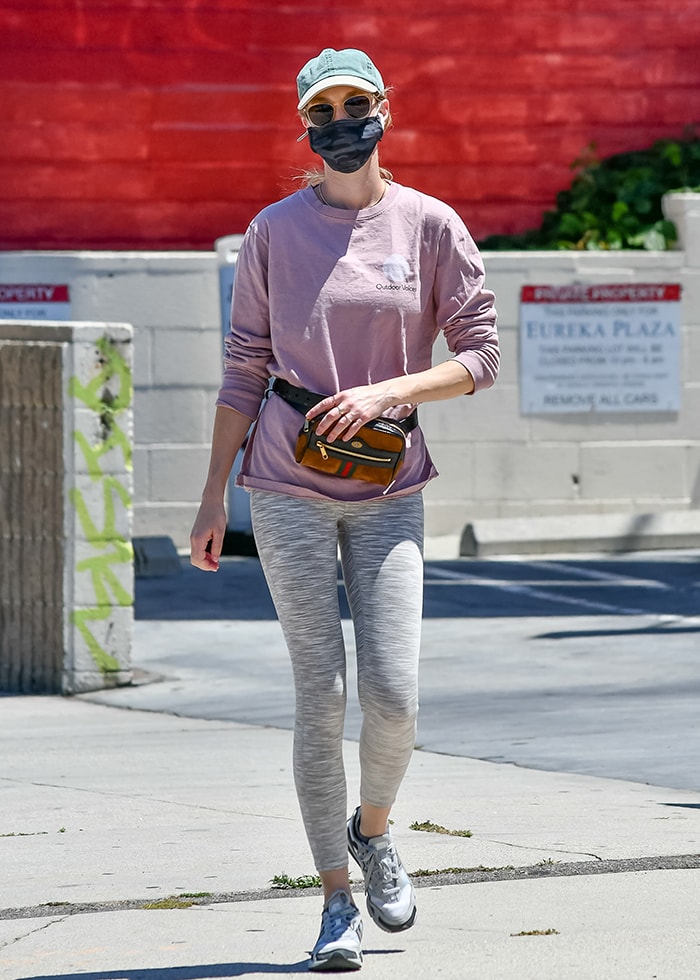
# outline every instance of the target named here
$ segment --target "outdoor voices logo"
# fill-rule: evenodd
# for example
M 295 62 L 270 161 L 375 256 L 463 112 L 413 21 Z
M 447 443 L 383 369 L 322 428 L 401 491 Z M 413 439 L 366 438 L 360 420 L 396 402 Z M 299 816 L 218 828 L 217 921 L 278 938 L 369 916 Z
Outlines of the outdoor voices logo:
M 385 260 L 383 264 L 382 270 L 388 282 L 384 283 L 377 283 L 376 288 L 380 290 L 402 290 L 416 292 L 418 287 L 405 281 L 411 276 L 411 269 L 408 261 L 404 256 L 395 253 L 388 256 Z

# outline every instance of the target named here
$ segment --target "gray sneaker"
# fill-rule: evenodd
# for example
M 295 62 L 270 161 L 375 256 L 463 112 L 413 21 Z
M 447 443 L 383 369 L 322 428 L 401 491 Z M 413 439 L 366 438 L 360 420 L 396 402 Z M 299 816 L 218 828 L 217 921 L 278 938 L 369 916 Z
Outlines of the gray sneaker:
M 353 903 L 350 896 L 346 891 L 339 889 L 332 894 L 322 912 L 321 930 L 317 942 L 310 954 L 309 971 L 334 971 L 357 970 L 362 967 L 362 955 L 361 944 L 363 929 L 360 912 Z
M 398 932 L 410 928 L 414 923 L 416 915 L 415 894 L 409 877 L 403 866 L 388 828 L 385 834 L 372 838 L 363 838 L 359 831 L 360 811 L 359 806 L 348 821 L 347 826 L 349 852 L 360 867 L 364 877 L 367 906 L 371 918 L 384 932 Z

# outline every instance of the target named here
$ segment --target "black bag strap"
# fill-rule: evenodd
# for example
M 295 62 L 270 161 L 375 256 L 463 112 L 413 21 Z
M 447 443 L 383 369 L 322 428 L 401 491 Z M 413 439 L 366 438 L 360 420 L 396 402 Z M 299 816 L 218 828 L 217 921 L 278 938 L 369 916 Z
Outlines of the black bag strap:
M 273 381 L 271 390 L 281 397 L 300 413 L 304 415 L 313 407 L 328 396 L 310 391 L 302 387 L 295 386 L 276 376 Z M 418 416 L 417 409 L 414 409 L 408 417 L 402 420 L 387 419 L 397 425 L 407 434 L 418 426 Z

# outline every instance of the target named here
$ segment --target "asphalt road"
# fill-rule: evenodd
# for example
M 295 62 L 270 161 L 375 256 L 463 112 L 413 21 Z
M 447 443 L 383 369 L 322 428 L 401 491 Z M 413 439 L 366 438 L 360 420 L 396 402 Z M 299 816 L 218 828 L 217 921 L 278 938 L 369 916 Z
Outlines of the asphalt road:
M 700 552 L 685 551 L 582 558 L 432 561 L 426 564 L 425 607 L 418 745 L 427 750 L 537 768 L 589 774 L 688 789 L 700 789 Z M 216 575 L 198 572 L 184 560 L 181 575 L 137 580 L 134 664 L 143 674 L 138 686 L 89 696 L 96 701 L 190 716 L 292 728 L 293 711 L 291 674 L 282 637 L 258 562 L 253 558 L 228 558 Z M 358 738 L 360 715 L 352 683 L 346 733 L 349 738 Z M 345 622 L 349 659 L 354 656 L 351 623 Z

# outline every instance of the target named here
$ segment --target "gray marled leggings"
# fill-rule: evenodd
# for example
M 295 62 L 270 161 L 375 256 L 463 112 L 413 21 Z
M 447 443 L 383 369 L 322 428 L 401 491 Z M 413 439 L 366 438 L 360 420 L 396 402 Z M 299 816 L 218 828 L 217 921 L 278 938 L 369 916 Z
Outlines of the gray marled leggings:
M 303 819 L 317 870 L 342 868 L 348 864 L 345 824 L 347 817 L 347 788 L 342 756 L 342 744 L 346 702 L 346 659 L 339 608 L 337 582 L 337 550 L 340 545 L 343 575 L 353 620 L 357 650 L 358 690 L 363 719 L 360 743 L 361 800 L 379 807 L 392 806 L 414 749 L 417 708 L 417 680 L 422 608 L 423 494 L 361 502 L 342 502 L 313 498 L 301 498 L 255 490 L 251 492 L 251 512 L 257 548 L 292 661 L 296 696 L 294 775 Z

